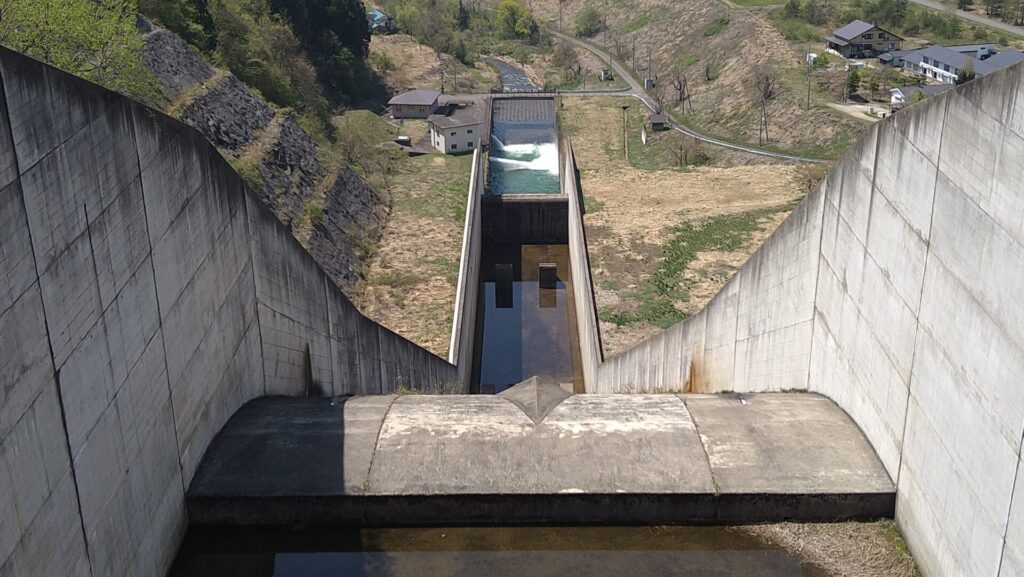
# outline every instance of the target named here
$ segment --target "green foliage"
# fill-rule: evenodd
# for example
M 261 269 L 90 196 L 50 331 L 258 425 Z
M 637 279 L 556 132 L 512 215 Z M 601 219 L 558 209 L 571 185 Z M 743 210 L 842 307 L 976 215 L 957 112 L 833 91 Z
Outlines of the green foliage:
M 282 15 L 290 24 L 303 49 L 313 65 L 331 103 L 336 104 L 357 104 L 381 100 L 385 95 L 386 91 L 381 82 L 366 65 L 366 59 L 369 53 L 370 31 L 363 3 L 358 0 L 270 0 L 270 6 L 274 13 Z M 247 0 L 252 3 L 263 2 L 267 0 Z
M 604 28 L 604 20 L 602 15 L 596 7 L 592 6 L 587 6 L 577 16 L 574 28 L 574 32 L 577 37 L 591 37 L 601 32 Z
M 141 60 L 143 41 L 136 29 L 136 0 L 7 0 L 0 4 L 0 42 L 11 48 L 42 60 L 52 65 L 112 89 L 144 99 L 153 99 L 156 95 L 154 79 Z
M 591 214 L 599 212 L 604 209 L 604 204 L 594 197 L 586 195 L 584 195 L 584 207 L 585 213 Z
M 645 27 L 649 24 L 649 14 L 641 14 L 628 22 L 623 26 L 622 31 L 624 33 L 631 33 Z
M 523 7 L 515 0 L 501 0 L 495 10 L 495 23 L 499 37 L 506 39 L 524 40 L 530 43 L 536 44 L 540 38 L 539 26 L 531 11 Z
M 828 15 L 824 8 L 818 0 L 808 0 L 803 8 L 802 13 L 806 21 L 813 25 L 819 26 L 825 24 L 828 19 Z
M 817 30 L 805 23 L 799 20 L 791 18 L 787 18 L 777 24 L 777 28 L 787 40 L 795 42 L 804 42 L 817 40 L 820 35 Z
M 322 223 L 325 213 L 323 207 L 319 204 L 313 201 L 309 201 L 304 207 L 302 213 L 304 218 L 314 227 Z
M 799 0 L 788 0 L 784 7 L 783 12 L 785 17 L 791 19 L 798 18 L 801 14 L 801 6 Z
M 215 49 L 216 37 L 214 24 L 208 9 L 208 0 L 139 0 L 138 8 L 139 12 L 153 19 L 202 51 L 208 53 Z
M 719 18 L 706 28 L 703 34 L 706 37 L 714 36 L 724 30 L 728 25 L 730 21 L 728 17 Z
M 970 59 L 965 59 L 965 65 L 958 69 L 955 84 L 960 85 L 975 79 L 976 75 L 976 72 Z
M 812 70 L 817 70 L 826 68 L 830 64 L 830 60 L 826 53 L 820 53 L 814 61 L 812 65 Z
M 846 83 L 846 91 L 847 95 L 851 95 L 855 93 L 859 90 L 861 78 L 860 72 L 855 68 L 851 68 L 848 73 Z

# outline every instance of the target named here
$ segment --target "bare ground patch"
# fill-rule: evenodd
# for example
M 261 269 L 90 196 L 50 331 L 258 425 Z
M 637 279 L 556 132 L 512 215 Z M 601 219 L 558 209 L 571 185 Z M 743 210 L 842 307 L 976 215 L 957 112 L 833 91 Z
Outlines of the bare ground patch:
M 404 160 L 392 179 L 391 190 L 394 205 L 367 272 L 366 279 L 359 287 L 358 305 L 362 313 L 441 357 L 446 357 L 449 344 L 461 246 L 464 214 L 472 156 L 428 155 Z
M 571 134 L 589 207 L 585 222 L 605 354 L 611 357 L 686 316 L 699 311 L 779 224 L 807 191 L 803 168 L 790 164 L 753 164 L 734 166 L 704 166 L 681 170 L 671 165 L 646 164 L 643 169 L 626 163 L 622 150 L 620 99 L 565 98 L 562 123 Z M 608 130 L 609 123 L 619 130 Z M 642 146 L 631 139 L 631 146 Z

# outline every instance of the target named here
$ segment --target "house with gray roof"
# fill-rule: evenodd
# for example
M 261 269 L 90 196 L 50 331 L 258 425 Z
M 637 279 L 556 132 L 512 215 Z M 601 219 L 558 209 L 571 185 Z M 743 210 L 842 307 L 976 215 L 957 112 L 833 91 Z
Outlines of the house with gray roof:
M 444 110 L 445 114 L 433 114 L 428 117 L 431 143 L 434 148 L 446 154 L 455 154 L 469 152 L 479 147 L 483 114 L 475 105 L 448 105 Z
M 989 51 L 981 49 L 971 50 L 956 50 L 963 47 L 950 47 L 934 45 L 907 53 L 904 57 L 904 70 L 916 73 L 945 84 L 955 84 L 964 69 L 969 66 L 974 70 L 976 77 L 980 77 L 1001 69 L 1024 61 L 1024 53 L 1015 49 L 987 55 L 985 59 L 978 59 L 974 55 Z
M 438 108 L 438 100 L 441 94 L 439 91 L 423 89 L 414 89 L 395 96 L 387 103 L 390 107 L 392 117 L 397 119 L 412 118 L 426 119 L 430 115 L 436 112 Z
M 846 58 L 860 58 L 873 57 L 884 53 L 902 49 L 903 38 L 879 27 L 874 24 L 859 20 L 854 20 L 826 37 L 826 48 Z

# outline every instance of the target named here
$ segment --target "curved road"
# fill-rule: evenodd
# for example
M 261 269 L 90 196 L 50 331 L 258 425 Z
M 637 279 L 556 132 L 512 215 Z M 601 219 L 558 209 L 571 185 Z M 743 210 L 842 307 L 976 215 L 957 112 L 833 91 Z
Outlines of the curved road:
M 629 71 L 612 58 L 607 52 L 589 43 L 553 30 L 550 30 L 551 35 L 569 42 L 592 53 L 605 62 L 609 62 L 614 71 L 630 84 L 629 92 L 617 91 L 560 91 L 560 93 L 590 96 L 632 96 L 638 99 L 653 112 L 656 108 L 655 103 Z M 701 134 L 679 123 L 674 118 L 668 117 L 673 129 L 703 142 L 718 146 L 752 154 L 793 161 L 811 163 L 829 163 L 829 160 L 797 156 L 732 143 Z

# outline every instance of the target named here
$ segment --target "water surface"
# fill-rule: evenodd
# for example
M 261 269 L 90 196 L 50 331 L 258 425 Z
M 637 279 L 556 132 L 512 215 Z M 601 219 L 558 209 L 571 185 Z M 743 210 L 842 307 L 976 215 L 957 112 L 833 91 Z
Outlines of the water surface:
M 190 529 L 170 575 L 174 577 L 514 577 L 826 577 L 819 569 L 740 531 L 719 527 L 506 527 L 462 528 L 382 529 L 323 529 L 292 532 L 236 529 Z

